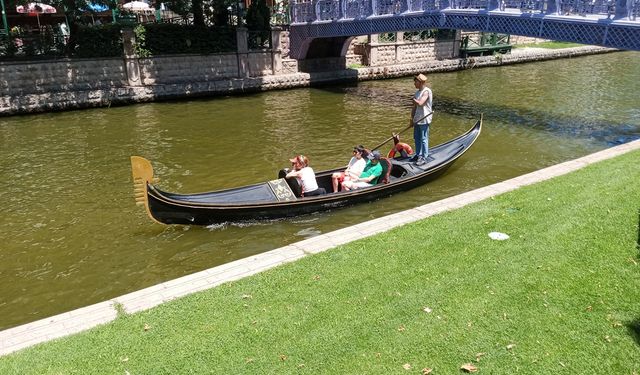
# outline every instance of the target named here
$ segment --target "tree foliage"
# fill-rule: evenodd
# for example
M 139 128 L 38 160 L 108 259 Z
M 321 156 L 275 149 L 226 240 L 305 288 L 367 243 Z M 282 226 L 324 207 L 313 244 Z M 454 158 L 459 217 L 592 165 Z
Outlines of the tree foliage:
M 134 31 L 136 35 L 136 52 L 139 56 L 143 57 L 172 54 L 204 54 L 228 52 L 235 51 L 236 43 L 236 36 L 235 32 L 232 28 L 224 27 L 205 27 L 193 25 L 159 24 L 137 25 Z
M 246 20 L 247 28 L 251 30 L 270 30 L 270 18 L 271 16 L 269 7 L 267 5 L 265 0 L 257 0 L 252 2 L 247 11 Z

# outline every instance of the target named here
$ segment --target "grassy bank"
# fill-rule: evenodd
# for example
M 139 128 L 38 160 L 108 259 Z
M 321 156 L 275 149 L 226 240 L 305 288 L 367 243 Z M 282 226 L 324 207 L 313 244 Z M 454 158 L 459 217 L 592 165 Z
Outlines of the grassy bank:
M 337 374 L 418 374 L 429 368 L 436 374 L 459 374 L 462 364 L 473 364 L 481 373 L 502 374 L 632 374 L 640 372 L 640 272 L 638 252 L 640 208 L 640 152 L 636 151 L 573 173 L 341 247 L 135 315 L 123 315 L 112 324 L 0 358 L 0 374 L 180 374 L 187 373 L 244 374 L 318 373 Z M 493 241 L 486 235 L 495 230 L 511 235 L 507 241 Z

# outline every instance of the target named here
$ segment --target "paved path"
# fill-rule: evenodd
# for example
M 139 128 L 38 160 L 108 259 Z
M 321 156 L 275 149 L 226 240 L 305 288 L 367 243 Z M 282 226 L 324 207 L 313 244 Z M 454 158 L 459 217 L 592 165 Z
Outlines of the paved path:
M 133 313 L 151 308 L 168 301 L 199 291 L 205 290 L 227 282 L 246 277 L 299 259 L 307 255 L 318 253 L 349 242 L 383 232 L 402 225 L 424 219 L 433 215 L 454 209 L 532 184 L 569 173 L 599 161 L 615 157 L 633 150 L 640 149 L 640 139 L 626 144 L 611 148 L 574 160 L 563 163 L 521 176 L 412 209 L 365 222 L 360 224 L 321 235 L 264 253 L 235 261 L 118 297 L 110 300 L 13 328 L 0 332 L 0 356 L 43 342 L 80 332 L 114 320 L 117 315 L 117 309 L 122 309 L 127 313 Z

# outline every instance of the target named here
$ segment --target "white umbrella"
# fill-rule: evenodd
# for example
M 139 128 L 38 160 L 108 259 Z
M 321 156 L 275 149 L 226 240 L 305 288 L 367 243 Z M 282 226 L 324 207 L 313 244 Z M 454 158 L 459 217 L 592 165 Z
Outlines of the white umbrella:
M 26 5 L 18 5 L 15 10 L 19 13 L 25 13 L 29 15 L 36 15 L 38 21 L 38 25 L 40 28 L 39 14 L 53 14 L 58 12 L 53 6 L 41 3 L 33 2 Z
M 136 10 L 145 10 L 150 9 L 150 5 L 146 3 L 141 1 L 133 1 L 128 3 L 123 4 L 123 8 L 129 10 L 135 11 Z

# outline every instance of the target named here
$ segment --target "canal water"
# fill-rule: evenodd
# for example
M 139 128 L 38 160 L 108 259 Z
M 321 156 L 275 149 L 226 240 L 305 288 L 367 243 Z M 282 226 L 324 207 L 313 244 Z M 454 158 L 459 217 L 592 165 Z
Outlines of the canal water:
M 129 157 L 138 154 L 151 160 L 164 190 L 187 193 L 225 188 L 272 179 L 294 154 L 306 154 L 317 171 L 346 163 L 355 144 L 374 146 L 408 124 L 413 83 L 409 78 L 201 100 L 147 104 L 0 119 L 0 239 L 0 330 L 122 295 L 135 290 L 381 216 L 418 206 L 640 138 L 640 74 L 639 53 L 628 52 L 428 75 L 435 97 L 435 113 L 430 142 L 434 145 L 463 133 L 484 113 L 484 129 L 477 143 L 443 177 L 423 187 L 372 203 L 291 219 L 266 222 L 228 223 L 208 227 L 162 226 L 151 222 L 134 202 Z M 410 133 L 403 137 L 412 144 Z

